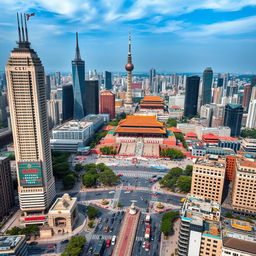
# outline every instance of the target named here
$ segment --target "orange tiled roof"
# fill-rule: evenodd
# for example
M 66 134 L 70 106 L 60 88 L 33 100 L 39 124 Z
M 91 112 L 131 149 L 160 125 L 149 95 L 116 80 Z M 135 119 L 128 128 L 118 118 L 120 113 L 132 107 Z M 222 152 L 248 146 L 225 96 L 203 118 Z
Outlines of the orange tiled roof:
M 144 102 L 145 101 L 152 101 L 163 102 L 163 99 L 161 97 L 157 96 L 143 96 L 145 97 L 141 100 Z
M 155 116 L 141 116 L 131 115 L 127 115 L 126 118 L 120 121 L 118 127 L 128 127 L 163 127 L 163 123 L 159 122 L 156 118 Z
M 157 134 L 166 134 L 166 130 L 165 129 L 155 128 L 131 128 L 123 127 L 119 127 L 114 131 L 117 133 L 141 133 L 146 134 L 144 133 Z
M 145 107 L 157 106 L 164 107 L 164 104 L 158 103 L 150 103 L 146 102 L 148 103 L 141 103 L 140 106 L 147 106 Z

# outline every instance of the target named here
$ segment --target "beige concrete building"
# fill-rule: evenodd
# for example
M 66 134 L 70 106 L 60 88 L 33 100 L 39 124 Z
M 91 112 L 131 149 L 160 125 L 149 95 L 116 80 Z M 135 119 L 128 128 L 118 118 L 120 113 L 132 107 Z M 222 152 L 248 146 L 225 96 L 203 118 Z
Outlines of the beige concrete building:
M 179 233 L 178 248 L 178 256 L 221 256 L 222 241 L 221 237 L 220 218 L 220 204 L 213 202 L 207 202 L 203 199 L 199 197 L 188 195 L 182 207 L 181 212 L 181 221 Z
M 197 196 L 203 197 L 204 199 L 208 199 L 221 204 L 222 198 L 223 188 L 225 176 L 226 160 L 217 156 L 211 156 L 211 155 L 203 158 L 199 158 L 193 166 L 193 170 L 191 190 L 191 194 Z
M 234 210 L 251 213 L 256 213 L 256 162 L 254 162 L 243 160 L 238 160 L 237 163 L 237 169 L 236 169 L 233 181 L 232 190 L 232 206 Z
M 55 234 L 60 234 L 73 232 L 74 226 L 78 218 L 77 203 L 77 198 L 73 197 L 71 198 L 68 194 L 64 194 L 61 198 L 57 198 L 57 199 L 51 208 L 48 213 L 48 224 L 52 229 Z
M 44 212 L 50 205 L 55 195 L 55 183 L 52 170 L 52 164 L 49 137 L 49 132 L 47 116 L 45 84 L 44 77 L 44 69 L 40 60 L 37 54 L 30 46 L 28 39 L 25 16 L 25 14 L 21 28 L 18 20 L 18 27 L 19 35 L 18 46 L 12 51 L 6 66 L 6 74 L 10 113 L 11 117 L 13 138 L 15 150 L 16 164 L 18 180 L 18 187 L 20 206 L 21 210 L 26 214 L 29 212 Z M 19 16 L 22 20 L 23 15 Z

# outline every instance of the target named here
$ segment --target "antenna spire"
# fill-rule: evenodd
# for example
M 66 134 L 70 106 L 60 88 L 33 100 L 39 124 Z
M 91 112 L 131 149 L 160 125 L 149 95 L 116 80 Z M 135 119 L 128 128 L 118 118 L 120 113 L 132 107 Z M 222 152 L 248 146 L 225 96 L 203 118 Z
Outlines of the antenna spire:
M 24 12 L 24 16 L 25 30 L 25 37 L 26 35 L 25 41 L 28 42 L 29 41 L 28 38 L 28 33 L 27 26 L 26 15 Z
M 78 32 L 76 32 L 76 49 L 75 60 L 81 60 L 80 52 L 79 48 L 78 39 Z
M 128 46 L 128 54 L 131 54 L 131 33 L 129 33 Z
M 18 29 L 18 33 L 19 41 L 17 42 L 21 42 L 21 33 L 20 28 L 19 15 L 17 11 L 17 17 Z
M 25 40 L 24 29 L 23 22 L 23 18 L 21 12 L 20 14 L 21 24 L 22 38 L 23 43 Z

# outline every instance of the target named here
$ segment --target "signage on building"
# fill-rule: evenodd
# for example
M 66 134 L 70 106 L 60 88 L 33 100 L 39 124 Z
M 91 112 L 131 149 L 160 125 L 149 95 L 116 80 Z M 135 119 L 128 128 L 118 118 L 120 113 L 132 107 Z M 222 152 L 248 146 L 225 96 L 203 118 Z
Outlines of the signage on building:
M 25 217 L 24 220 L 27 221 L 34 221 L 45 220 L 45 217 L 43 216 L 39 216 L 35 217 Z
M 43 185 L 42 170 L 41 163 L 39 162 L 19 162 L 18 165 L 19 176 L 20 182 L 20 186 L 25 186 L 23 187 L 30 186 L 41 186 Z

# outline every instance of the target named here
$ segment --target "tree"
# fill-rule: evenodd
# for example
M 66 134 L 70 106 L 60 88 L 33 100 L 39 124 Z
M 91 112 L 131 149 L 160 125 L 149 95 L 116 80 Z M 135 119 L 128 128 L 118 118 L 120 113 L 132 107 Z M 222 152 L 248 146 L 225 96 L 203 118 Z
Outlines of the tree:
M 64 251 L 61 255 L 62 256 L 79 256 L 81 253 L 85 243 L 86 243 L 86 238 L 83 236 L 75 236 L 71 238 L 71 239 L 67 245 Z
M 86 242 L 86 238 L 83 236 L 73 236 L 70 241 L 69 244 L 73 246 L 74 247 L 83 247 Z
M 165 149 L 161 150 L 160 155 L 165 157 L 169 157 L 171 159 L 180 159 L 184 157 L 183 153 L 179 150 L 171 148 L 167 148 L 169 149 Z
M 180 140 L 182 143 L 183 147 L 187 149 L 188 147 L 183 135 L 184 134 L 178 133 L 174 133 L 176 140 Z
M 57 178 L 61 178 L 65 176 L 69 171 L 69 164 L 66 162 L 62 162 L 64 163 L 57 163 L 53 165 L 53 170 L 54 176 L 59 177 Z
M 192 176 L 193 168 L 193 166 L 191 165 L 187 165 L 183 173 L 185 174 L 183 175 Z
M 6 234 L 11 235 L 19 235 L 21 230 L 23 230 L 19 227 L 15 226 L 11 229 L 6 231 Z
M 96 185 L 97 177 L 97 175 L 88 173 L 87 175 L 87 173 L 83 175 L 82 181 L 84 186 L 87 187 L 92 187 Z
M 76 164 L 75 167 L 75 171 L 78 172 L 82 171 L 84 168 L 85 167 L 81 164 Z
M 117 205 L 118 208 L 122 208 L 123 206 L 121 202 L 119 201 Z
M 92 220 L 93 219 L 98 215 L 99 211 L 98 209 L 92 206 L 87 206 L 87 214 L 89 219 Z
M 73 173 L 72 172 L 70 173 L 63 178 L 62 181 L 63 184 L 65 189 L 68 189 L 73 188 L 76 182 L 76 179 Z
M 15 160 L 15 154 L 14 153 L 10 153 L 8 156 L 10 160 Z
M 119 181 L 119 177 L 110 169 L 108 168 L 106 169 L 102 172 L 99 174 L 99 181 L 104 185 L 111 186 L 115 184 Z
M 175 119 L 169 118 L 166 123 L 166 126 L 169 127 L 176 127 L 177 125 L 177 121 Z
M 182 175 L 183 171 L 182 169 L 178 167 L 175 167 L 173 168 L 169 171 L 171 176 L 172 177 L 176 177 L 177 178 Z
M 187 176 L 180 176 L 177 181 L 177 186 L 181 191 L 186 193 L 190 192 L 191 186 L 192 178 Z
M 175 219 L 179 217 L 179 212 L 175 211 L 177 212 L 168 212 L 164 213 L 162 217 L 161 225 L 160 229 L 162 233 L 163 232 L 165 236 L 168 236 L 171 231 L 173 230 L 173 223 L 175 220 Z
M 245 129 L 241 131 L 241 137 L 246 138 L 252 138 L 256 139 L 256 130 L 255 128 L 253 129 Z

